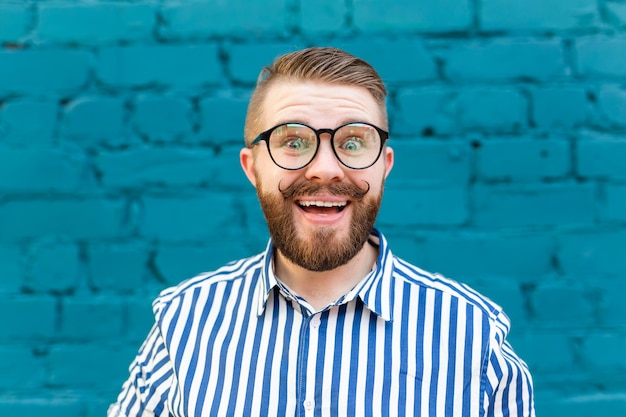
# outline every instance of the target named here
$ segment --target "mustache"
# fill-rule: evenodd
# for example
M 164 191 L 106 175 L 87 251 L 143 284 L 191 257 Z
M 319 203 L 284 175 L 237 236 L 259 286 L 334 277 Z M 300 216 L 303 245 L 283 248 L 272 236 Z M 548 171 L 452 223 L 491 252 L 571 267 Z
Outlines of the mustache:
M 329 193 L 331 195 L 336 195 L 347 196 L 354 200 L 361 200 L 370 191 L 370 184 L 366 181 L 362 181 L 366 184 L 366 189 L 363 189 L 354 184 L 344 183 L 332 183 L 328 185 L 322 185 L 308 181 L 296 181 L 283 190 L 280 183 L 278 185 L 278 190 L 286 200 L 292 200 L 302 196 L 318 194 L 322 191 Z

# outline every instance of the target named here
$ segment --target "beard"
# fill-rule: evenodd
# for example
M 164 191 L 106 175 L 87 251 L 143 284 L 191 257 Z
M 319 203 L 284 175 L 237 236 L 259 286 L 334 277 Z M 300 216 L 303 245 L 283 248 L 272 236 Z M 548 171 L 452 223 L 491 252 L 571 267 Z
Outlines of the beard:
M 283 191 L 279 189 L 279 193 L 265 193 L 257 176 L 257 193 L 274 245 L 288 260 L 305 269 L 318 272 L 332 270 L 347 263 L 362 249 L 371 232 L 382 201 L 382 186 L 380 192 L 377 196 L 365 198 L 370 188 L 364 190 L 352 184 L 340 183 L 334 183 L 324 187 L 307 181 L 296 182 Z M 297 230 L 293 213 L 295 201 L 298 197 L 318 194 L 321 192 L 344 196 L 350 199 L 350 206 L 352 213 L 348 236 L 338 236 L 338 232 L 331 227 L 321 227 L 311 232 L 309 236 L 305 236 Z

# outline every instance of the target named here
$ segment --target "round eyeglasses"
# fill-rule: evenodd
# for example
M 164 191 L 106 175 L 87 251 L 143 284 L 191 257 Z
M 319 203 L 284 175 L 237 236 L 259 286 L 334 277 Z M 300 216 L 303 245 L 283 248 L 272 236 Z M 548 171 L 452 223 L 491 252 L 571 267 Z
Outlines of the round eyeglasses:
M 249 147 L 253 147 L 262 141 L 266 142 L 271 159 L 279 167 L 288 170 L 297 170 L 306 167 L 314 158 L 319 148 L 322 134 L 329 134 L 333 151 L 338 160 L 346 167 L 357 170 L 365 169 L 373 165 L 379 158 L 385 142 L 389 136 L 388 132 L 374 125 L 362 122 L 344 124 L 334 129 L 317 129 L 301 123 L 284 123 L 271 128 L 259 134 L 257 138 L 252 141 Z

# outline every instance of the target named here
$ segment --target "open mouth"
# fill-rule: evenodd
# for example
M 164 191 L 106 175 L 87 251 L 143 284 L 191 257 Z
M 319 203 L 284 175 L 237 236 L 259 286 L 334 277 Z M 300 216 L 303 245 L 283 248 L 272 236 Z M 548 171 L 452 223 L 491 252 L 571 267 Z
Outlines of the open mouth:
M 338 213 L 344 210 L 349 203 L 345 201 L 341 202 L 329 201 L 297 201 L 297 205 L 304 211 L 308 213 L 315 214 L 331 214 Z

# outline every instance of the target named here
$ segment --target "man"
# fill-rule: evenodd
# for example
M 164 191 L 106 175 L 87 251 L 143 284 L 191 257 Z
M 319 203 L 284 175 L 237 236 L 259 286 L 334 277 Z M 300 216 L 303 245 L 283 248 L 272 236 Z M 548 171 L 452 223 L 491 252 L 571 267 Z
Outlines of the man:
M 280 57 L 262 72 L 250 102 L 245 129 L 246 146 L 240 153 L 241 166 L 256 190 L 272 237 L 265 252 L 251 258 L 239 260 L 165 290 L 153 304 L 156 322 L 130 368 L 130 376 L 108 416 L 456 416 L 534 416 L 531 375 L 506 341 L 510 322 L 499 307 L 475 292 L 442 276 L 430 274 L 393 256 L 383 235 L 374 227 L 385 180 L 394 163 L 393 150 L 385 144 L 388 137 L 384 84 L 374 69 L 364 61 L 334 48 L 309 48 Z

